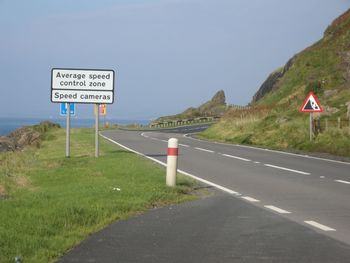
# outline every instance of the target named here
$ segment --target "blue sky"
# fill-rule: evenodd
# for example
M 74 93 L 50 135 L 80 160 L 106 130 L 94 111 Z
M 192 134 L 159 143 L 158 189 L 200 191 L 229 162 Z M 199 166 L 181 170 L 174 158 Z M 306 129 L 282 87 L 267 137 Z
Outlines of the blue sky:
M 109 118 L 130 119 L 151 119 L 163 115 L 178 113 L 191 106 L 197 106 L 211 98 L 218 89 L 225 90 L 228 103 L 244 105 L 248 103 L 261 84 L 272 71 L 281 66 L 292 56 L 321 38 L 326 27 L 338 16 L 349 8 L 349 2 L 345 0 L 155 0 L 122 0 L 118 1 L 106 0 L 93 1 L 89 0 L 60 1 L 34 0 L 0 0 L 0 91 L 0 117 L 56 117 L 59 113 L 59 105 L 50 102 L 50 70 L 55 67 L 112 69 L 116 70 L 115 103 L 107 109 Z M 92 117 L 92 105 L 77 105 L 77 116 L 84 118 Z

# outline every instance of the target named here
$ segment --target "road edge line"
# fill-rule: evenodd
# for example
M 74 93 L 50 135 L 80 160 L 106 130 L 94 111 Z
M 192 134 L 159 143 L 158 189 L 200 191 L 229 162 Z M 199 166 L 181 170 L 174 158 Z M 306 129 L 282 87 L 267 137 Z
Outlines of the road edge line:
M 210 186 L 212 186 L 220 190 L 230 194 L 233 195 L 240 196 L 241 194 L 237 192 L 227 188 L 214 183 L 196 176 L 194 175 L 179 169 L 177 169 L 178 172 L 182 174 L 190 177 L 194 179 Z M 129 151 L 146 158 L 151 160 L 165 167 L 167 166 L 166 164 L 154 158 L 148 156 L 142 153 L 138 152 L 111 139 L 99 133 L 100 136 L 105 139 Z

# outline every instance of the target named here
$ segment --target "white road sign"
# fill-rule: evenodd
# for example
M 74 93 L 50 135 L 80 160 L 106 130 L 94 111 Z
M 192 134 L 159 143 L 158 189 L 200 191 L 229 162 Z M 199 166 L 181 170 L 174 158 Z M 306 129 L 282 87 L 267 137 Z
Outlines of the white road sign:
M 56 68 L 52 69 L 51 82 L 51 102 L 82 103 L 108 104 L 112 104 L 114 100 L 114 84 L 115 74 L 113 70 L 104 70 L 72 69 L 65 69 Z

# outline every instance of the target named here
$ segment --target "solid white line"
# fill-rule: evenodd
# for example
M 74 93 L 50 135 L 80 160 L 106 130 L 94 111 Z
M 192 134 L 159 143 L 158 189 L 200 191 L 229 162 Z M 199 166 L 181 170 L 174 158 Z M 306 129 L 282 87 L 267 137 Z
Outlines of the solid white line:
M 248 196 L 243 196 L 245 197 L 241 197 L 244 199 L 251 202 L 259 202 L 261 201 Z
M 270 205 L 265 205 L 264 207 L 272 210 L 281 214 L 289 214 L 292 212 L 287 211 L 277 207 Z
M 331 228 L 327 226 L 321 224 L 314 221 L 304 221 L 305 223 L 320 229 L 324 231 L 336 231 L 336 229 Z
M 310 173 L 305 172 L 297 170 L 287 168 L 273 165 L 269 164 L 264 164 L 265 166 L 278 169 L 292 172 L 305 175 L 310 175 Z
M 202 151 L 213 153 L 214 153 L 214 151 L 201 148 L 197 147 L 195 149 Z
M 350 184 L 350 182 L 349 181 L 339 180 L 334 180 L 337 182 L 345 184 Z
M 222 186 L 209 181 L 196 176 L 186 172 L 179 169 L 177 171 L 194 179 L 210 186 L 212 186 L 220 190 L 230 194 L 240 196 L 241 194 L 237 192 Z M 100 133 L 100 136 L 109 141 L 129 151 L 144 157 L 153 161 L 161 165 L 166 167 L 167 166 L 166 163 L 164 163 L 154 158 L 150 157 L 146 155 L 136 151 L 117 142 L 105 136 Z
M 251 161 L 251 160 L 236 156 L 226 154 L 222 154 L 223 156 L 236 159 L 248 162 Z
M 178 169 L 178 173 L 179 172 L 190 177 L 208 185 L 212 186 L 227 193 L 235 195 L 240 196 L 241 194 L 237 192 L 227 188 L 211 182 L 201 178 L 193 175 L 182 170 Z
M 190 133 L 183 135 L 183 136 L 189 139 L 203 142 L 221 144 L 221 145 L 234 146 L 244 148 L 254 149 L 257 150 L 266 151 L 288 155 L 304 158 L 319 160 L 348 165 L 350 165 L 350 162 L 340 161 L 329 159 L 311 156 L 292 153 L 275 150 L 259 148 L 259 147 L 248 146 L 244 145 L 234 144 L 225 143 L 217 142 L 213 142 L 190 137 L 191 133 Z
M 178 145 L 185 147 L 191 147 L 189 145 L 181 144 Z

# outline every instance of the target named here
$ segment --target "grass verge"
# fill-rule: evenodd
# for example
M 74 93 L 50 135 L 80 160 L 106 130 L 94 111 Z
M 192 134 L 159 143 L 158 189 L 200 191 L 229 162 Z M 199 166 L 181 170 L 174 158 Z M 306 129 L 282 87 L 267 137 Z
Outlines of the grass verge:
M 97 159 L 93 157 L 94 151 L 94 132 L 90 129 L 72 129 L 72 158 L 64 158 L 65 148 L 65 138 L 63 129 L 56 129 L 47 132 L 40 149 L 28 148 L 21 152 L 0 154 L 0 262 L 14 262 L 15 256 L 21 256 L 25 263 L 53 262 L 71 248 L 78 244 L 89 235 L 101 229 L 116 220 L 127 218 L 151 208 L 195 199 L 194 195 L 189 194 L 197 184 L 193 180 L 179 176 L 177 188 L 171 189 L 165 186 L 164 169 L 153 163 L 101 139 L 101 157 Z
M 271 114 L 262 118 L 253 117 L 240 119 L 225 118 L 217 124 L 210 127 L 210 128 L 199 134 L 200 138 L 209 140 L 248 145 L 252 145 L 277 150 L 281 150 L 293 152 L 307 152 L 326 157 L 344 157 L 349 160 L 350 154 L 350 130 L 348 127 L 340 129 L 336 128 L 330 128 L 326 131 L 317 135 L 311 142 L 309 139 L 309 132 L 307 116 L 296 117 L 284 116 Z

